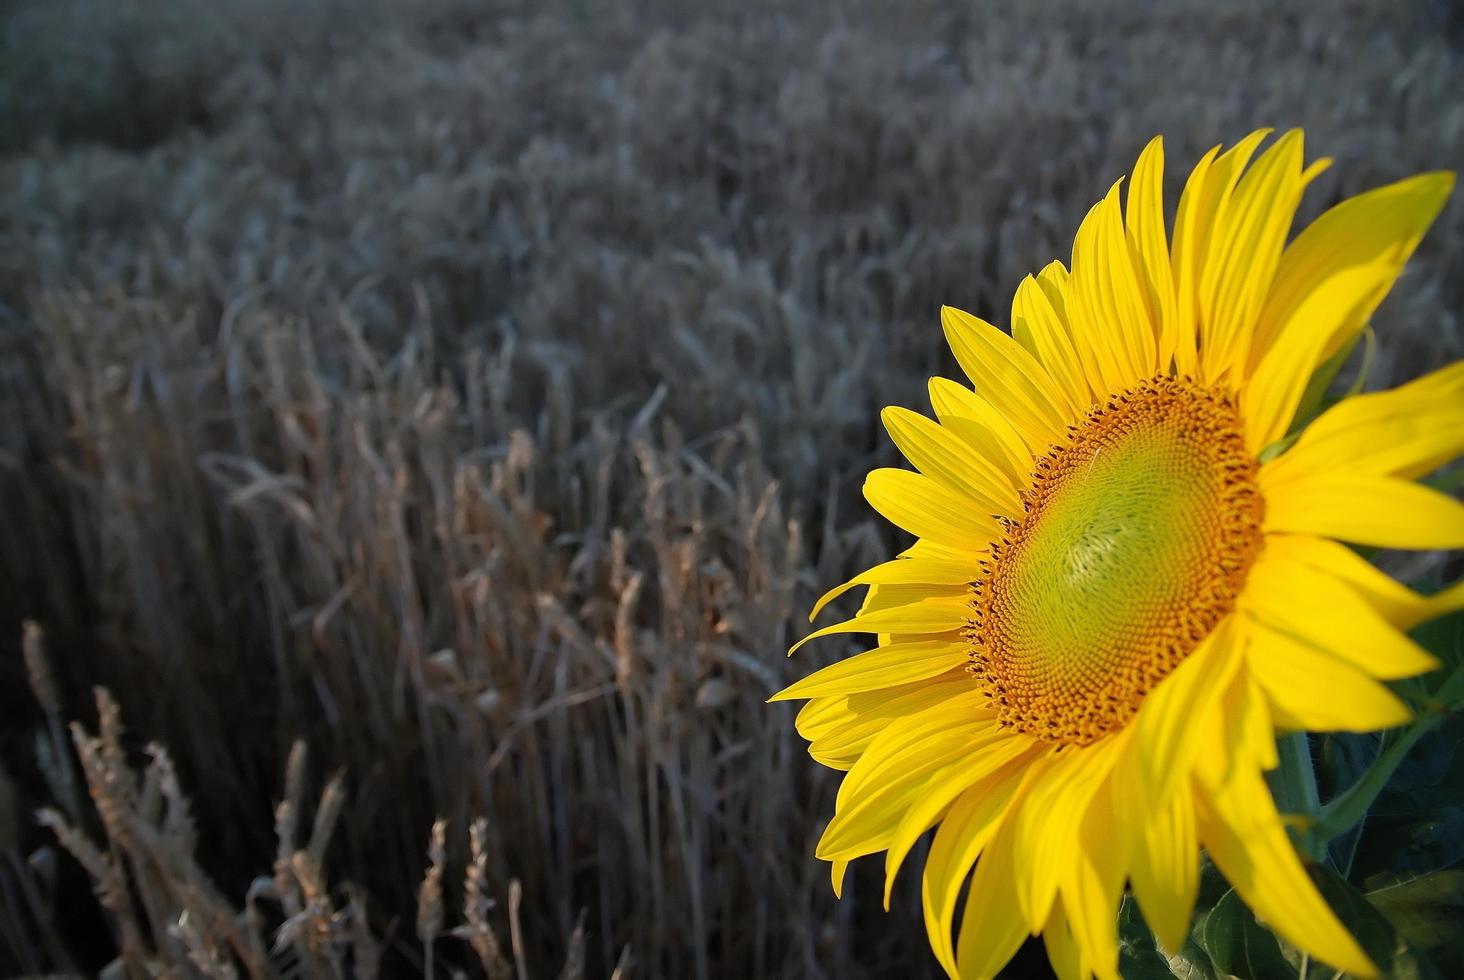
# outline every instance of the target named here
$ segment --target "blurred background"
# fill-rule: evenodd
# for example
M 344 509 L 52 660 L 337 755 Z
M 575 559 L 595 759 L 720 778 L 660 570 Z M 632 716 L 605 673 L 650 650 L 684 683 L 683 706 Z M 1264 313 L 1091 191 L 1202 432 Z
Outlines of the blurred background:
M 894 461 L 876 415 L 889 402 L 925 409 L 925 378 L 955 372 L 937 325 L 942 302 L 1003 322 L 1017 281 L 1069 249 L 1076 224 L 1156 132 L 1166 136 L 1170 206 L 1196 157 L 1259 126 L 1306 127 L 1309 155 L 1337 158 L 1307 194 L 1303 219 L 1359 189 L 1464 162 L 1464 14 L 1447 0 L 944 3 L 370 0 L 11 0 L 0 12 L 0 972 L 123 976 L 611 975 L 652 977 L 917 976 L 931 973 L 913 870 L 883 912 L 878 860 L 857 863 L 842 903 L 812 853 L 838 784 L 804 754 L 789 705 L 763 702 L 788 681 L 855 648 L 831 639 L 784 660 L 817 593 L 886 555 L 897 538 L 860 501 L 862 472 Z M 1372 386 L 1389 385 L 1461 356 L 1464 210 L 1455 198 L 1380 314 Z M 1041 976 L 1040 948 L 1012 968 Z

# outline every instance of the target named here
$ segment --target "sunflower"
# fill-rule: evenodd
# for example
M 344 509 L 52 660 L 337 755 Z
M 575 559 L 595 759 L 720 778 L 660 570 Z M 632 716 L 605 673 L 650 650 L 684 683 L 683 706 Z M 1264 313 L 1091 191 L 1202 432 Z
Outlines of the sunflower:
M 1008 333 L 952 307 L 941 311 L 945 337 L 975 390 L 939 377 L 928 388 L 936 420 L 893 406 L 881 418 L 913 469 L 875 469 L 863 487 L 873 509 L 918 539 L 909 549 L 823 595 L 812 615 L 850 587 L 869 587 L 858 615 L 809 635 L 876 633 L 877 647 L 816 672 L 773 697 L 808 700 L 795 722 L 817 762 L 846 772 L 817 855 L 831 862 L 836 893 L 851 859 L 885 851 L 886 896 L 915 841 L 936 825 L 922 876 L 923 913 L 934 955 L 952 977 L 993 976 L 1029 935 L 1041 934 L 1060 977 L 1117 977 L 1116 909 L 1127 884 L 1164 947 L 1182 946 L 1195 903 L 1202 846 L 1242 899 L 1281 937 L 1336 968 L 1365 977 L 1377 970 L 1313 885 L 1265 780 L 1282 732 L 1388 729 L 1411 715 L 1384 682 L 1430 671 L 1437 662 L 1404 634 L 1416 622 L 1464 605 L 1461 586 L 1427 598 L 1397 584 L 1344 544 L 1423 550 L 1464 546 L 1464 504 L 1412 481 L 1464 452 L 1464 361 L 1391 391 L 1348 398 L 1317 414 L 1322 392 L 1452 190 L 1452 173 L 1424 174 L 1344 200 L 1286 243 L 1302 192 L 1329 161 L 1303 166 L 1303 134 L 1289 131 L 1257 157 L 1268 130 L 1203 155 L 1186 182 L 1170 235 L 1163 216 L 1163 143 L 1156 137 L 1139 156 L 1123 201 L 1117 182 L 1078 227 L 1070 269 L 1055 261 L 1017 288 Z

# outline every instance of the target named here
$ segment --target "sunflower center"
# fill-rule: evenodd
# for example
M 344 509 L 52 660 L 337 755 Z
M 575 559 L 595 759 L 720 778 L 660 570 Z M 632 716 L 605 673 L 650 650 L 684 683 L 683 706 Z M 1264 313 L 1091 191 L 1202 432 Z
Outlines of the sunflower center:
M 1246 448 L 1237 408 L 1227 394 L 1180 379 L 1156 378 L 1112 397 L 1071 430 L 1069 440 L 1037 461 L 1032 487 L 1024 496 L 1025 516 L 1010 526 L 974 590 L 971 664 L 973 672 L 983 678 L 1003 721 L 1018 730 L 1056 743 L 1088 744 L 1131 721 L 1146 693 L 1176 667 L 1232 608 L 1260 546 L 1263 502 L 1255 483 L 1257 464 Z

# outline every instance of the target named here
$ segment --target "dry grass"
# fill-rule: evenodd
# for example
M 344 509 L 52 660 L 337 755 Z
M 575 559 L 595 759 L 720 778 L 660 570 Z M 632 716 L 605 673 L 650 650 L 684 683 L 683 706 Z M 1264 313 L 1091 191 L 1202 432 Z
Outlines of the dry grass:
M 1261 124 L 1306 125 L 1311 147 L 1339 158 L 1310 194 L 1307 214 L 1356 189 L 1464 159 L 1459 53 L 1443 5 L 1326 1 L 1276 13 L 1268 3 L 906 4 L 901 16 L 844 5 L 487 4 L 245 3 L 210 17 L 202 3 L 33 2 L 9 10 L 0 91 L 0 317 L 0 622 L 18 651 L 3 666 L 3 917 L 12 971 L 112 969 L 114 975 L 333 976 L 460 970 L 492 976 L 904 975 L 928 963 L 910 882 L 885 916 L 870 868 L 837 905 L 811 847 L 832 804 L 833 781 L 808 760 L 771 692 L 838 645 L 783 663 L 814 590 L 882 554 L 887 538 L 857 499 L 860 471 L 891 458 L 874 422 L 881 403 L 922 404 L 925 375 L 946 371 L 934 312 L 945 301 L 1000 319 L 1018 277 L 1066 249 L 1077 220 L 1154 131 L 1167 133 L 1171 178 L 1207 147 Z M 1464 210 L 1452 205 L 1379 320 L 1382 384 L 1461 354 Z M 19 655 L 22 617 L 45 625 L 49 657 L 37 631 Z

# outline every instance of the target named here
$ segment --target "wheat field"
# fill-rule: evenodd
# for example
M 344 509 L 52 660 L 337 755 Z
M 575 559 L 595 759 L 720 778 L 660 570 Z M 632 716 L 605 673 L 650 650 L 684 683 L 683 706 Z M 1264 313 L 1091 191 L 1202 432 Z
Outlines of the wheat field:
M 925 378 L 953 372 L 936 317 L 945 302 L 1002 322 L 1018 279 L 1069 250 L 1072 229 L 1154 133 L 1166 134 L 1170 202 L 1192 160 L 1259 125 L 1306 127 L 1309 155 L 1337 158 L 1308 194 L 1303 219 L 1356 190 L 1464 161 L 1464 23 L 1446 2 L 1204 2 L 856 3 L 484 2 L 19 0 L 0 13 L 0 633 L 4 638 L 0 789 L 0 969 L 9 975 L 574 977 L 920 976 L 930 973 L 913 874 L 883 911 L 878 867 L 856 868 L 845 901 L 836 903 L 812 847 L 833 806 L 834 776 L 809 761 L 775 690 L 841 651 L 834 641 L 785 659 L 820 588 L 880 559 L 894 539 L 858 496 L 863 471 L 895 460 L 876 418 L 885 403 L 925 407 Z M 1385 386 L 1464 354 L 1464 207 L 1453 201 L 1375 322 L 1381 344 L 1368 383 Z M 1041 951 L 1014 964 L 1015 975 L 1045 975 Z

